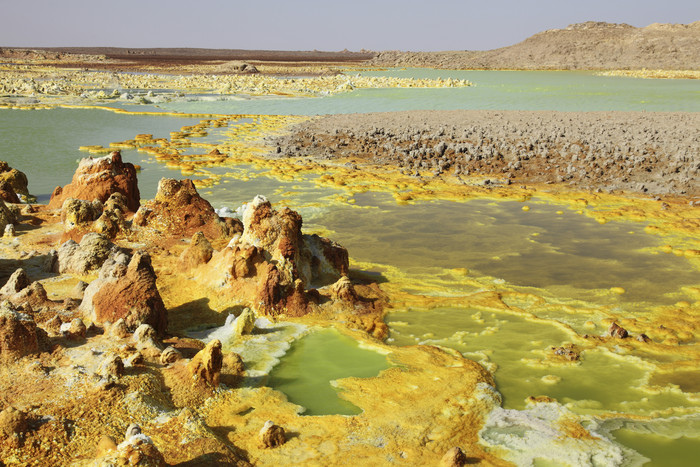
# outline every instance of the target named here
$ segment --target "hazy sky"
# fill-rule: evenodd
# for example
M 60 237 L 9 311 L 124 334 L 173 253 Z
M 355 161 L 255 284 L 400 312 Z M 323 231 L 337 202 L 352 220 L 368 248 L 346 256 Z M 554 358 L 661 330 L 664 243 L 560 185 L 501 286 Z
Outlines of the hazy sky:
M 440 0 L 266 0 L 226 1 L 188 0 L 0 0 L 0 46 L 108 46 L 131 47 L 189 47 L 300 50 L 361 50 L 484 50 L 514 44 L 537 32 L 589 20 L 627 23 L 640 27 L 655 22 L 688 23 L 700 20 L 700 0 Z

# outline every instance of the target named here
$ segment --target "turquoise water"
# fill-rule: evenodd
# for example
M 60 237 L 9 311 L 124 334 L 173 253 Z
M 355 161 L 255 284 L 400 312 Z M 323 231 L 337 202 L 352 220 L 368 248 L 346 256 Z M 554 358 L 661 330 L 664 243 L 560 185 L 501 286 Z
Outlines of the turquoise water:
M 450 78 L 471 80 L 476 86 L 459 88 L 413 89 L 398 88 L 380 89 L 361 89 L 328 97 L 304 98 L 239 97 L 231 100 L 182 102 L 176 101 L 158 105 L 162 109 L 181 112 L 205 112 L 233 114 L 319 115 L 325 114 L 415 110 L 455 110 L 464 109 L 590 111 L 700 111 L 700 80 L 655 80 L 634 78 L 597 76 L 589 72 L 491 71 L 460 71 L 416 69 L 364 72 L 364 75 L 392 76 L 404 78 Z

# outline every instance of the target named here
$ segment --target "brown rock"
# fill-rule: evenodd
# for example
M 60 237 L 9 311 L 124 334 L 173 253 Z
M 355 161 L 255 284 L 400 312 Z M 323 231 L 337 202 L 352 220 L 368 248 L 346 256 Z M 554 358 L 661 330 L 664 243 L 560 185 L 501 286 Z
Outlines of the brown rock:
M 6 161 L 0 161 L 0 180 L 9 183 L 13 191 L 18 195 L 23 195 L 26 197 L 30 197 L 28 190 L 28 181 L 26 175 L 22 172 L 9 166 Z
M 14 435 L 19 435 L 28 431 L 28 425 L 26 416 L 23 412 L 16 409 L 13 407 L 9 406 L 0 412 L 0 434 L 3 438 L 10 437 Z
M 137 251 L 126 264 L 127 258 L 124 254 L 117 254 L 106 261 L 100 271 L 100 276 L 87 287 L 80 309 L 89 320 L 98 324 L 108 321 L 115 322 L 119 319 L 124 319 L 127 328 L 134 329 L 141 324 L 150 324 L 160 336 L 165 332 L 167 325 L 167 312 L 156 285 L 156 276 L 151 264 L 150 257 L 147 253 Z
M 301 248 L 301 236 L 302 218 L 298 213 L 287 208 L 277 211 L 273 210 L 269 201 L 264 196 L 256 196 L 253 201 L 247 204 L 243 213 L 243 233 L 241 237 L 241 243 L 258 246 L 268 252 L 275 261 L 283 259 L 297 261 Z M 290 274 L 286 279 L 291 282 L 295 277 Z
M 330 284 L 349 272 L 349 262 L 347 250 L 334 242 L 316 235 L 303 235 L 301 231 L 302 219 L 298 213 L 287 208 L 277 211 L 272 208 L 270 203 L 264 196 L 256 196 L 254 200 L 246 205 L 243 215 L 243 233 L 240 239 L 241 244 L 253 245 L 265 251 L 276 262 L 284 284 L 291 284 L 296 279 L 301 279 L 305 285 L 311 283 Z
M 127 465 L 133 466 L 156 467 L 167 466 L 163 456 L 150 439 L 144 435 L 130 437 L 119 445 L 120 460 Z
M 47 306 L 55 305 L 55 303 L 48 299 L 47 293 L 41 282 L 35 281 L 25 288 L 13 295 L 7 298 L 14 304 L 21 307 L 28 306 L 34 310 Z
M 63 188 L 57 186 L 52 195 L 49 204 L 49 208 L 56 209 L 60 207 L 67 198 L 86 199 L 97 199 L 104 204 L 113 193 L 122 193 L 127 201 L 127 206 L 130 211 L 134 212 L 139 208 L 140 202 L 136 171 L 133 164 L 123 162 L 119 151 L 115 151 L 108 156 L 94 159 L 90 157 L 81 160 L 71 182 Z
M 81 340 L 85 339 L 87 332 L 87 328 L 83 321 L 79 318 L 74 318 L 71 322 L 67 332 L 67 337 L 72 340 Z
M 272 421 L 268 420 L 264 425 L 259 434 L 260 443 L 263 448 L 274 448 L 280 446 L 286 442 L 285 430 L 280 426 L 273 423 Z
M 256 298 L 255 302 L 259 304 L 258 311 L 267 315 L 277 314 L 279 311 L 278 307 L 281 299 L 281 279 L 280 274 L 276 266 L 271 263 L 265 263 L 258 269 L 260 278 L 258 284 Z
M 214 388 L 218 388 L 223 361 L 223 357 L 221 349 L 221 343 L 217 338 L 208 343 L 205 348 L 198 352 L 187 365 L 187 370 L 196 380 Z
M 47 333 L 51 336 L 59 336 L 61 333 L 61 327 L 63 323 L 59 316 L 55 314 L 55 316 L 44 323 L 43 327 Z
M 16 204 L 22 203 L 21 202 L 10 182 L 0 179 L 0 197 L 4 202 Z
M 192 268 L 208 262 L 211 260 L 214 251 L 212 246 L 202 231 L 195 233 L 192 237 L 190 244 L 183 252 L 180 259 L 186 269 Z
M 291 287 L 285 287 L 283 303 L 280 306 L 288 316 L 300 317 L 309 313 L 309 302 L 304 289 L 304 282 L 300 279 L 296 279 Z
M 117 445 L 113 439 L 107 436 L 102 436 L 96 450 L 97 456 L 95 465 L 118 465 L 158 467 L 164 467 L 168 465 L 165 461 L 163 456 L 149 437 L 142 433 L 140 427 L 135 424 L 131 424 L 127 429 L 126 437 L 123 442 Z
M 323 285 L 332 283 L 340 277 L 349 273 L 349 255 L 347 249 L 329 239 L 315 235 L 304 235 L 303 240 L 308 257 L 307 262 L 310 269 L 308 273 L 311 281 L 316 284 Z
M 163 235 L 174 237 L 184 237 L 191 236 L 200 231 L 208 238 L 212 240 L 232 235 L 233 231 L 230 224 L 221 220 L 214 210 L 210 203 L 199 195 L 192 181 L 188 179 L 180 181 L 172 179 L 162 178 L 158 185 L 158 190 L 154 200 L 147 201 L 139 210 L 134 217 L 134 224 L 143 227 L 153 229 Z
M 18 221 L 14 211 L 7 206 L 3 200 L 0 200 L 0 230 L 4 231 L 4 230 L 8 224 L 14 224 Z
M 227 263 L 226 268 L 233 279 L 252 277 L 256 275 L 258 266 L 264 263 L 265 259 L 261 250 L 254 246 L 235 246 L 231 249 L 227 249 L 228 251 L 223 253 L 224 256 L 230 250 L 230 259 Z
M 100 364 L 98 368 L 98 374 L 104 377 L 117 379 L 121 378 L 124 374 L 124 364 L 121 358 L 117 355 L 112 354 L 107 356 Z
M 612 337 L 617 338 L 623 339 L 628 337 L 628 331 L 623 328 L 616 323 L 614 322 L 609 326 L 608 331 L 608 335 Z
M 19 292 L 30 285 L 30 281 L 24 269 L 18 268 L 10 277 L 4 286 L 0 290 L 0 295 L 11 295 Z
M 130 334 L 128 330 L 125 322 L 123 318 L 120 318 L 114 323 L 109 326 L 109 335 L 117 338 L 122 339 L 128 337 Z
M 449 450 L 446 453 L 442 458 L 440 462 L 440 467 L 461 467 L 467 464 L 468 460 L 466 454 L 458 447 L 454 447 Z
M 348 276 L 343 276 L 332 285 L 331 289 L 332 295 L 335 300 L 341 300 L 349 302 L 354 303 L 358 301 L 358 296 L 351 281 Z
M 645 334 L 643 333 L 639 335 L 636 338 L 637 341 L 645 343 L 649 343 L 653 341 Z
M 231 388 L 238 387 L 245 375 L 245 365 L 240 355 L 234 352 L 231 352 L 224 355 L 223 360 L 220 382 Z
M 580 351 L 572 344 L 568 344 L 560 347 L 553 347 L 550 349 L 554 355 L 565 360 L 570 361 L 576 361 L 580 360 Z
M 8 302 L 4 302 L 0 307 L 0 364 L 9 363 L 23 356 L 39 352 L 39 343 L 37 333 L 36 324 L 29 316 L 16 312 Z
M 160 363 L 163 365 L 167 365 L 173 363 L 182 359 L 182 354 L 175 348 L 170 346 L 163 350 L 160 356 Z

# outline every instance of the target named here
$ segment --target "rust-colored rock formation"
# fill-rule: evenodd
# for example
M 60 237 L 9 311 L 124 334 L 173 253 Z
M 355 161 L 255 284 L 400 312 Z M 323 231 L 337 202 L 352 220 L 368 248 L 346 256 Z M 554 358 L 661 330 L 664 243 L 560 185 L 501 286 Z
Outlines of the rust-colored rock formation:
M 262 315 L 275 315 L 302 316 L 312 310 L 307 290 L 312 287 L 331 285 L 349 271 L 348 254 L 345 248 L 329 240 L 313 235 L 302 235 L 302 219 L 298 213 L 287 208 L 278 211 L 273 209 L 270 202 L 262 196 L 257 196 L 252 202 L 247 204 L 243 212 L 243 231 L 241 235 L 235 235 L 226 247 L 214 253 L 205 266 L 200 266 L 195 275 L 201 282 L 218 287 L 225 285 L 224 292 Z M 351 282 L 347 293 L 331 298 L 342 300 L 353 295 Z
M 123 162 L 120 151 L 116 151 L 107 156 L 99 158 L 86 158 L 81 160 L 71 182 L 67 186 L 55 188 L 48 207 L 55 210 L 61 207 L 66 199 L 72 198 L 90 201 L 97 199 L 104 204 L 113 193 L 120 193 L 125 195 L 127 208 L 134 213 L 139 208 L 140 202 L 140 197 L 137 180 L 136 170 L 133 164 Z
M 272 260 L 276 261 L 284 282 L 292 282 L 299 277 L 306 284 L 321 282 L 325 284 L 333 282 L 348 272 L 348 254 L 345 248 L 327 239 L 314 235 L 303 235 L 301 231 L 302 219 L 298 213 L 287 208 L 277 211 L 271 208 L 271 203 L 263 196 L 257 196 L 252 202 L 247 204 L 243 214 L 243 233 L 240 239 L 241 243 L 255 246 L 264 250 Z
M 100 270 L 99 278 L 91 283 L 86 289 L 80 308 L 86 318 L 98 324 L 108 321 L 113 323 L 123 317 L 127 328 L 134 329 L 141 324 L 149 324 L 161 335 L 165 332 L 167 325 L 167 312 L 156 285 L 156 276 L 151 263 L 150 256 L 142 252 L 137 252 L 129 259 L 126 254 L 118 253 L 113 255 L 105 262 Z
M 239 222 L 229 218 L 222 220 L 216 213 L 210 203 L 199 195 L 192 181 L 187 179 L 181 181 L 164 178 L 160 180 L 155 198 L 144 203 L 134 217 L 134 224 L 138 226 L 156 231 L 160 234 L 178 238 L 189 237 L 200 231 L 210 240 L 214 240 L 224 237 L 230 237 L 236 232 L 242 230 Z

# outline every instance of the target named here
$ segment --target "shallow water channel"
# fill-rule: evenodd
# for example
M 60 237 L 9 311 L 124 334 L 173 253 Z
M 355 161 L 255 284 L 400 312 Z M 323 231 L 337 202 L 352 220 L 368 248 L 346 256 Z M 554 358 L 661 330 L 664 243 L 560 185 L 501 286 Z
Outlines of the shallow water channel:
M 651 417 L 663 424 L 669 414 L 685 413 L 683 425 L 668 420 L 663 429 L 628 427 L 619 430 L 619 441 L 648 457 L 660 466 L 672 450 L 678 466 L 688 462 L 700 446 L 700 403 L 692 383 L 686 393 L 671 385 L 652 392 L 647 385 L 657 363 L 666 358 L 658 355 L 635 356 L 603 348 L 589 349 L 576 364 L 553 364 L 546 359 L 547 349 L 574 341 L 579 334 L 603 335 L 607 327 L 600 321 L 611 315 L 641 316 L 660 306 L 690 299 L 683 286 L 700 286 L 700 275 L 685 258 L 662 252 L 663 238 L 647 234 L 642 223 L 619 221 L 603 223 L 567 207 L 535 198 L 525 204 L 515 201 L 473 200 L 461 202 L 435 200 L 399 205 L 387 194 L 369 192 L 355 195 L 352 204 L 334 201 L 342 192 L 315 184 L 314 175 L 287 181 L 257 175 L 249 165 L 211 168 L 223 177 L 218 185 L 201 191 L 214 206 L 234 209 L 259 193 L 301 212 L 306 231 L 320 231 L 349 249 L 354 274 L 372 275 L 400 299 L 386 318 L 391 330 L 389 342 L 396 345 L 430 344 L 452 347 L 493 371 L 506 408 L 523 409 L 527 396 L 550 396 L 579 414 L 627 414 Z M 54 187 L 68 183 L 79 159 L 86 156 L 77 147 L 128 140 L 143 132 L 166 138 L 170 132 L 199 122 L 198 118 L 117 114 L 100 109 L 59 109 L 26 111 L 0 109 L 0 158 L 27 174 L 31 192 L 45 203 Z M 332 330 L 286 335 L 293 343 L 281 347 L 280 362 L 265 382 L 285 392 L 291 401 L 306 407 L 306 414 L 355 413 L 357 408 L 339 398 L 330 381 L 347 376 L 371 377 L 386 367 L 386 356 L 358 347 L 355 341 Z M 233 113 L 275 112 L 288 113 L 329 113 L 326 108 L 344 100 L 361 99 L 364 111 L 429 105 L 418 89 L 409 103 L 396 103 L 407 90 L 382 90 L 380 104 L 370 90 L 324 99 L 264 101 L 257 107 L 230 106 L 225 102 L 172 103 L 161 107 L 173 110 Z M 520 93 L 525 96 L 521 107 L 530 108 L 539 91 L 558 101 L 562 110 L 581 110 L 562 96 L 571 96 L 571 86 L 579 87 L 589 107 L 608 100 L 608 93 L 628 85 L 626 79 L 574 75 L 565 90 L 560 87 L 562 76 L 552 74 L 541 92 L 528 83 L 500 90 L 501 99 Z M 697 110 L 683 98 L 700 92 L 696 83 L 679 82 L 671 93 L 668 82 L 634 81 L 635 87 L 611 106 L 624 110 Z M 181 178 L 180 173 L 135 150 L 123 150 L 125 160 L 142 165 L 139 177 L 142 199 L 152 198 L 160 177 Z M 498 303 L 473 299 L 490 291 L 499 294 Z M 590 80 L 601 80 L 600 97 L 592 96 Z M 226 139 L 223 131 L 211 133 L 207 140 Z M 479 74 L 452 75 L 477 81 Z M 467 93 L 472 89 L 429 91 Z M 495 85 L 482 84 L 492 93 L 499 92 Z M 514 77 L 506 74 L 497 78 L 506 83 Z M 335 110 L 357 109 L 354 104 Z M 447 77 L 449 73 L 425 72 Z M 674 103 L 681 107 L 660 109 Z M 396 104 L 381 104 L 381 98 Z

